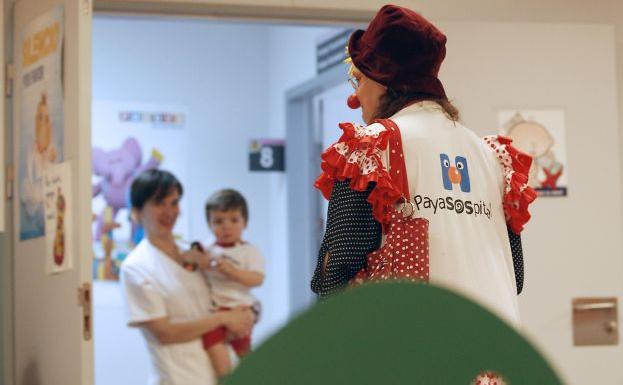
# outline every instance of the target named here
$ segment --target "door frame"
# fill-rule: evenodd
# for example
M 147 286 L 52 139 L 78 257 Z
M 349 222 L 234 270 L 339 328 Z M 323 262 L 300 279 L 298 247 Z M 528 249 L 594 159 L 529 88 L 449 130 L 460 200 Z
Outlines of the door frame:
M 257 1 L 255 5 L 247 1 L 238 1 L 234 0 L 218 1 L 209 0 L 195 1 L 155 0 L 93 0 L 93 9 L 96 14 L 120 14 L 142 16 L 152 16 L 204 18 L 243 21 L 251 21 L 289 24 L 293 23 L 302 24 L 367 24 L 373 17 L 382 3 L 359 6 L 350 9 L 335 9 L 293 5 L 279 0 Z
M 9 80 L 10 93 L 3 102 L 6 108 L 1 133 L 7 140 L 7 150 L 3 156 L 1 166 L 13 171 L 13 176 L 6 181 L 11 195 L 6 200 L 6 230 L 0 236 L 0 250 L 3 255 L 0 272 L 3 290 L 1 297 L 0 310 L 3 344 L 0 354 L 0 383 L 15 384 L 24 373 L 30 374 L 30 362 L 44 362 L 30 342 L 26 341 L 26 346 L 18 346 L 19 337 L 29 334 L 24 332 L 28 327 L 19 322 L 20 300 L 25 298 L 29 309 L 34 308 L 27 298 L 34 292 L 23 288 L 31 282 L 34 286 L 42 281 L 19 282 L 17 270 L 24 271 L 24 261 L 29 259 L 23 255 L 38 254 L 42 239 L 26 242 L 19 241 L 15 228 L 17 221 L 16 213 L 18 206 L 15 201 L 18 197 L 15 184 L 19 152 L 16 146 L 20 139 L 20 133 L 17 127 L 16 110 L 19 106 L 16 74 L 12 73 Z M 92 67 L 90 50 L 92 7 L 91 0 L 83 0 L 79 3 L 72 3 L 68 0 L 48 0 L 35 4 L 37 9 L 27 8 L 29 12 L 50 10 L 58 4 L 64 4 L 65 38 L 63 44 L 70 44 L 75 48 L 75 52 L 66 49 L 63 54 L 63 72 L 68 73 L 67 68 L 73 68 L 72 75 L 64 78 L 64 120 L 66 160 L 70 162 L 72 171 L 71 186 L 75 213 L 84 212 L 90 205 L 91 186 L 79 184 L 79 180 L 90 180 L 90 167 L 79 167 L 80 164 L 90 164 L 90 151 L 84 152 L 85 147 L 90 149 L 90 100 L 91 96 L 90 79 Z M 77 285 L 71 285 L 68 281 L 90 282 L 92 268 L 80 262 L 79 258 L 89 257 L 91 248 L 90 229 L 91 217 L 83 215 L 74 217 L 73 229 L 75 236 L 73 241 L 75 262 L 73 270 L 60 277 L 51 278 L 47 275 L 43 278 L 48 282 L 54 281 L 56 287 L 66 286 L 72 288 L 63 291 L 53 303 L 44 303 L 45 311 L 59 303 L 76 305 L 66 316 L 67 323 L 78 327 L 80 337 L 79 344 L 80 356 L 76 365 L 79 369 L 80 384 L 93 384 L 93 357 L 92 342 L 82 338 L 82 312 L 77 303 Z M 3 10 L 2 27 L 4 31 L 2 42 L 3 56 L 1 71 L 5 72 L 5 66 L 14 61 L 17 18 L 16 13 L 19 6 L 28 7 L 27 1 L 3 0 L 2 4 Z M 25 362 L 24 358 L 26 349 L 30 361 L 25 370 L 16 366 Z M 31 378 L 36 380 L 38 374 L 35 370 Z M 12 72 L 16 72 L 17 66 L 15 62 Z M 0 191 L 3 200 L 6 191 Z
M 11 14 L 12 10 L 12 1 L 2 0 L 0 7 L 0 19 L 3 39 L 0 43 L 0 62 L 2 66 L 0 76 L 0 94 L 2 98 L 0 105 L 0 121 L 1 127 L 0 132 L 2 147 L 0 151 L 0 199 L 4 205 L 4 215 L 0 220 L 4 222 L 3 232 L 0 232 L 0 256 L 13 256 L 13 206 L 12 201 L 9 197 L 10 181 L 6 179 L 6 169 L 11 165 L 13 157 L 13 147 L 9 144 L 13 143 L 12 129 L 8 129 L 12 118 L 12 98 L 7 97 L 5 86 L 5 63 L 13 61 L 13 44 L 12 35 L 13 27 Z M 12 258 L 2 257 L 0 261 L 0 286 L 2 290 L 0 297 L 0 341 L 2 348 L 0 348 L 0 382 L 10 384 L 14 383 L 13 376 L 13 337 L 13 262 Z
M 290 308 L 293 315 L 304 310 L 314 303 L 316 297 L 310 289 L 310 281 L 316 265 L 318 251 L 324 230 L 324 225 L 321 214 L 321 195 L 313 186 L 314 181 L 320 172 L 320 155 L 323 150 L 322 139 L 322 131 L 321 106 L 314 101 L 316 97 L 346 81 L 347 65 L 338 65 L 301 84 L 290 89 L 286 93 L 286 175 L 288 219 L 288 237 Z

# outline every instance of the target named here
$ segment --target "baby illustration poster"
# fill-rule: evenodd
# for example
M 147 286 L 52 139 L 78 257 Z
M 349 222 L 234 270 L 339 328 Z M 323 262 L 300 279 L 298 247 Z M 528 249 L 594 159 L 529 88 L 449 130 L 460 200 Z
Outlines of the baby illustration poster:
M 509 110 L 500 110 L 498 116 L 501 129 L 501 134 L 513 139 L 513 145 L 532 156 L 533 160 L 529 176 L 529 185 L 537 190 L 539 196 L 566 196 L 568 186 L 567 171 L 567 160 L 565 136 L 565 120 L 564 111 L 560 109 L 538 110 Z
M 62 79 L 62 49 L 64 29 L 64 12 L 62 7 L 57 7 L 33 20 L 20 32 L 17 47 L 17 93 L 20 101 L 19 124 L 20 139 L 18 177 L 19 213 L 19 225 L 20 239 L 25 240 L 45 235 L 43 182 L 42 178 L 48 167 L 63 160 L 64 122 Z
M 73 265 L 72 240 L 72 218 L 71 181 L 70 166 L 68 162 L 48 166 L 42 178 L 43 186 L 45 222 L 46 256 L 46 274 L 53 274 L 71 269 Z

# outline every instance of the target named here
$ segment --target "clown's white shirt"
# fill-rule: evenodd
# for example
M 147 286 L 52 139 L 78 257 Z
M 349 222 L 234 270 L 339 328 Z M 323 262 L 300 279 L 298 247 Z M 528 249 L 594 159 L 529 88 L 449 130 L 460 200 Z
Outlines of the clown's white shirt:
M 400 127 L 411 201 L 415 207 L 415 216 L 429 219 L 430 267 L 430 282 L 455 290 L 475 300 L 515 325 L 519 325 L 519 313 L 513 263 L 502 202 L 506 183 L 503 169 L 494 151 L 470 129 L 448 119 L 441 108 L 434 102 L 421 102 L 405 108 L 390 118 Z M 385 166 L 389 166 L 388 155 L 392 148 L 388 148 L 382 156 Z M 376 123 L 366 128 L 372 131 L 384 129 Z

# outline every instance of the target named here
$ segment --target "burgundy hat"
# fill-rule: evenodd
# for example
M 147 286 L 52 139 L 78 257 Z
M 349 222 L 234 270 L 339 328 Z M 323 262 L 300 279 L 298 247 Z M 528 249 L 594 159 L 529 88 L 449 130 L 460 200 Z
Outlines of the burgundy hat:
M 447 98 L 442 84 L 437 77 L 441 64 L 445 57 L 446 51 L 445 47 L 446 36 L 427 20 L 416 12 L 403 7 L 392 5 L 385 5 L 378 12 L 366 30 L 357 30 L 351 35 L 348 46 L 349 54 L 355 67 L 368 77 L 383 85 L 396 90 L 406 89 L 407 91 L 428 94 L 434 97 Z

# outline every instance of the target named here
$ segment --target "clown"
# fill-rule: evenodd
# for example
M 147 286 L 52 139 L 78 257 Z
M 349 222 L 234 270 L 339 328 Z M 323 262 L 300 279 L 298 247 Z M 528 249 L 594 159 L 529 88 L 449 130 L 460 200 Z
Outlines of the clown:
M 388 5 L 381 8 L 366 30 L 357 30 L 351 35 L 348 45 L 350 83 L 355 90 L 346 103 L 352 108 L 360 108 L 367 127 L 342 122 L 343 136 L 322 154 L 322 172 L 315 185 L 329 201 L 327 227 L 319 253 L 317 267 L 311 283 L 312 290 L 321 296 L 329 295 L 347 286 L 374 280 L 396 279 L 429 282 L 452 288 L 473 298 L 510 322 L 519 321 L 517 297 L 523 282 L 523 260 L 519 234 L 530 217 L 527 207 L 537 196 L 527 184 L 532 158 L 513 148 L 510 139 L 494 136 L 481 139 L 460 123 L 458 110 L 449 102 L 438 74 L 446 53 L 446 36 L 422 16 L 406 8 Z M 424 201 L 432 204 L 417 204 Z

